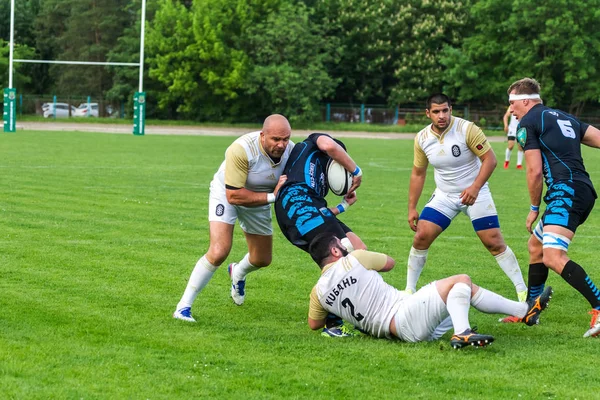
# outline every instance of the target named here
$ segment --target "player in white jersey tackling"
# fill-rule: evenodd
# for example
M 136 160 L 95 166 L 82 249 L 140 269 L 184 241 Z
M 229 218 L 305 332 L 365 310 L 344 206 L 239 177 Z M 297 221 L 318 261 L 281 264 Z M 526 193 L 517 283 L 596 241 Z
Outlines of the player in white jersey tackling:
M 514 115 L 510 113 L 510 107 L 509 107 L 503 117 L 504 130 L 507 135 L 507 148 L 505 151 L 505 156 L 504 169 L 508 169 L 513 148 L 514 148 L 518 123 L 518 119 Z M 522 165 L 524 154 L 524 152 L 520 144 L 517 144 L 518 148 L 517 158 L 517 162 L 516 169 L 523 169 Z
M 174 318 L 190 322 L 196 322 L 191 313 L 192 305 L 197 295 L 208 283 L 217 269 L 227 258 L 232 247 L 233 233 L 236 220 L 240 221 L 240 226 L 244 232 L 249 251 L 239 263 L 230 264 L 228 269 L 232 280 L 231 295 L 234 302 L 238 305 L 243 304 L 245 297 L 245 282 L 247 274 L 269 265 L 272 259 L 272 227 L 271 206 L 281 185 L 286 181 L 282 172 L 294 144 L 290 141 L 291 129 L 288 121 L 283 115 L 275 114 L 265 118 L 262 130 L 243 135 L 233 142 L 226 150 L 225 159 L 210 184 L 209 213 L 210 244 L 207 253 L 202 256 L 195 266 L 182 297 L 176 307 Z
M 497 164 L 496 157 L 482 130 L 473 123 L 453 116 L 450 99 L 445 94 L 434 94 L 428 98 L 425 113 L 433 122 L 416 135 L 414 145 L 414 163 L 410 180 L 408 207 L 408 222 L 411 229 L 416 232 L 409 255 L 406 290 L 411 293 L 415 292 L 417 282 L 426 262 L 428 250 L 432 243 L 450 224 L 454 217 L 463 212 L 471 219 L 474 230 L 488 251 L 495 257 L 498 264 L 514 284 L 519 300 L 525 301 L 527 289 L 517 260 L 512 250 L 504 243 L 494 202 L 487 182 Z M 420 215 L 416 207 L 424 186 L 428 164 L 433 165 L 436 189 Z
M 440 324 L 450 316 L 454 332 L 450 344 L 456 348 L 468 346 L 485 346 L 494 341 L 494 337 L 477 333 L 469 324 L 469 309 L 471 305 L 480 311 L 487 313 L 514 314 L 520 316 L 524 323 L 531 326 L 537 323 L 540 313 L 546 308 L 553 290 L 547 286 L 542 294 L 528 303 L 513 301 L 473 284 L 468 275 L 456 275 L 430 283 L 412 295 L 398 290 L 385 282 L 379 273 L 391 270 L 396 262 L 385 254 L 359 250 L 349 253 L 335 234 L 326 232 L 317 235 L 310 246 L 309 253 L 322 270 L 321 276 L 311 292 L 308 319 L 309 327 L 314 330 L 322 328 L 328 313 L 332 313 L 355 325 L 359 329 L 375 337 L 400 339 L 407 342 L 429 341 L 440 337 L 439 330 Z

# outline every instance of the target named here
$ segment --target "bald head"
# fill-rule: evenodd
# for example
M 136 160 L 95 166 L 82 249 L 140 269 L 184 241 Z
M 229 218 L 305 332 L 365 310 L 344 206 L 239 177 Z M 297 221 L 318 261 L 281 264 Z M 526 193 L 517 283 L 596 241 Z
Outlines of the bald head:
M 287 119 L 283 115 L 277 114 L 272 114 L 265 119 L 262 130 L 264 133 L 269 135 L 274 134 L 291 134 L 291 128 L 289 123 Z
M 261 143 L 264 150 L 274 159 L 280 158 L 283 154 L 289 142 L 291 134 L 291 127 L 287 119 L 283 116 L 279 114 L 272 114 L 265 119 L 261 133 Z

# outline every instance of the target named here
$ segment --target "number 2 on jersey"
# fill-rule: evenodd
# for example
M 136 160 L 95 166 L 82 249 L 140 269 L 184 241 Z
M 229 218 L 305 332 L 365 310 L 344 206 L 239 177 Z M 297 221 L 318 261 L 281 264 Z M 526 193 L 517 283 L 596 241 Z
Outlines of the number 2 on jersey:
M 355 314 L 355 308 L 353 304 L 350 300 L 349 298 L 344 298 L 341 303 L 344 307 L 345 308 L 350 308 L 350 312 L 353 317 L 358 321 L 360 321 L 365 318 L 364 317 L 363 315 L 359 313 Z
M 574 130 L 569 120 L 563 120 L 557 119 L 556 121 L 560 128 L 562 133 L 565 137 L 572 138 L 576 138 L 576 135 Z

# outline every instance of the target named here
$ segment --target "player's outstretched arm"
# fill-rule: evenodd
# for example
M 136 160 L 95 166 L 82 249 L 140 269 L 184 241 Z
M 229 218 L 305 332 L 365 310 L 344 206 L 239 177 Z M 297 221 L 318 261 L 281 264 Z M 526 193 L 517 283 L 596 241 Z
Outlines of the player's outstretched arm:
M 587 129 L 582 139 L 582 143 L 590 147 L 599 148 L 600 148 L 600 130 L 590 125 Z

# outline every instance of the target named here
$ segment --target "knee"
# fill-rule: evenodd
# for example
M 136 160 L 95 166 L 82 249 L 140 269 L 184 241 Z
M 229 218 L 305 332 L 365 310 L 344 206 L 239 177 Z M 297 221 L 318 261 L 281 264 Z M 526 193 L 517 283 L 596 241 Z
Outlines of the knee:
M 464 283 L 470 286 L 472 282 L 470 276 L 466 274 L 458 274 L 460 275 L 456 275 L 456 283 Z
M 418 230 L 417 231 L 414 236 L 413 241 L 413 247 L 414 247 L 421 250 L 428 249 L 431 244 L 432 240 L 427 233 L 422 232 Z
M 568 259 L 567 257 L 563 257 L 555 252 L 543 252 L 543 256 L 542 259 L 545 266 L 560 274 L 565 264 L 567 263 Z
M 505 251 L 507 247 L 499 231 L 490 236 L 484 243 L 484 245 L 491 254 L 495 256 Z
M 531 261 L 533 262 L 539 262 L 542 260 L 543 252 L 543 248 L 541 243 L 532 235 L 529 240 L 528 243 L 528 251 L 530 255 L 530 259 L 535 261 Z
M 231 246 L 218 245 L 220 244 L 215 245 L 211 244 L 207 253 L 207 257 L 212 264 L 216 266 L 220 266 L 227 258 L 231 249 Z

